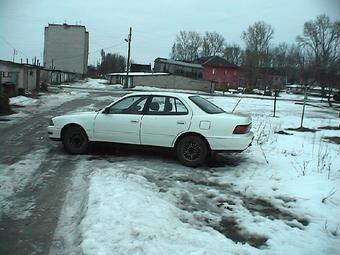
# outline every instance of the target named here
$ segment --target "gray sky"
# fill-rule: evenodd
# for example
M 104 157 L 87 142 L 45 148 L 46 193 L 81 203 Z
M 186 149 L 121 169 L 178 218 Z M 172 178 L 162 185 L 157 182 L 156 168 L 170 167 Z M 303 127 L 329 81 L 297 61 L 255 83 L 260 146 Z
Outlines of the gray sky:
M 207 31 L 215 31 L 223 35 L 228 43 L 238 43 L 243 45 L 240 35 L 247 27 L 257 21 L 264 21 L 272 25 L 275 31 L 273 43 L 285 42 L 290 43 L 294 42 L 297 35 L 302 34 L 304 22 L 312 19 L 321 14 L 327 14 L 333 20 L 340 20 L 340 0 L 221 0 L 151 0 L 147 1 L 129 0 L 119 1 L 111 0 L 0 0 L 0 59 L 11 60 L 13 56 L 13 46 L 17 49 L 16 61 L 27 57 L 32 58 L 36 55 L 42 63 L 44 27 L 51 23 L 64 23 L 85 25 L 90 34 L 90 49 L 89 64 L 95 63 L 99 58 L 99 50 L 105 47 L 107 52 L 117 52 L 126 56 L 127 46 L 123 39 L 127 37 L 129 26 L 133 28 L 131 57 L 136 63 L 152 63 L 156 57 L 168 57 L 176 34 L 181 30 L 191 30 L 203 33 Z

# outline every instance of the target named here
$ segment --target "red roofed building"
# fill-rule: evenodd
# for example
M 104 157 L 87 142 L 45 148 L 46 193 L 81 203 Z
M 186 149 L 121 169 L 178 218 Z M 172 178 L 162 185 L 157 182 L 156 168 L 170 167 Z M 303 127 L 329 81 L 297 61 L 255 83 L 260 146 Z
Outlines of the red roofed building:
M 237 89 L 239 85 L 239 79 L 240 67 L 234 64 L 229 63 L 226 59 L 218 56 L 212 56 L 208 57 L 204 57 L 196 60 L 195 63 L 200 63 L 203 67 L 203 79 L 212 81 L 216 82 L 216 88 L 214 89 L 221 90 L 225 90 L 229 88 Z

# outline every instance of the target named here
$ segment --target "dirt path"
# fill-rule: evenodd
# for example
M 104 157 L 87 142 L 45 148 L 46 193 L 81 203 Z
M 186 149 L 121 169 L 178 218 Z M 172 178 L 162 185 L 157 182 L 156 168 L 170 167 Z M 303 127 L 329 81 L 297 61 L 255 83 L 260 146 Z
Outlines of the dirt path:
M 48 139 L 46 127 L 51 116 L 60 115 L 78 108 L 92 104 L 101 107 L 109 103 L 105 101 L 95 101 L 96 96 L 104 96 L 100 93 L 95 93 L 81 99 L 72 100 L 50 110 L 43 111 L 24 118 L 18 122 L 11 124 L 10 122 L 0 126 L 0 138 L 1 142 L 0 149 L 0 165 L 9 166 L 18 162 L 28 154 L 34 154 L 35 151 L 43 149 L 47 151 L 45 157 L 41 159 L 40 165 L 35 171 L 26 186 L 12 197 L 7 198 L 11 201 L 9 210 L 0 210 L 0 254 L 48 254 L 51 243 L 58 220 L 59 215 L 76 161 L 76 158 L 66 154 L 62 149 L 60 143 L 53 142 Z M 18 217 L 23 211 L 27 211 L 26 217 Z

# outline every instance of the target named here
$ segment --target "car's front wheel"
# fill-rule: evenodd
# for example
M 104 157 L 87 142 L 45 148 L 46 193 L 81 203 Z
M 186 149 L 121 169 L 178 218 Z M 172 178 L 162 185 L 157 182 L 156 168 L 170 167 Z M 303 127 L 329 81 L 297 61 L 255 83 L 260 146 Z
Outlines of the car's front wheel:
M 196 135 L 188 135 L 184 137 L 178 142 L 178 143 L 176 147 L 176 154 L 178 159 L 183 165 L 191 167 L 196 167 L 203 164 L 205 161 L 207 157 L 208 153 L 208 147 L 205 141 L 200 137 Z
M 84 130 L 79 126 L 69 126 L 71 127 L 67 127 L 65 131 L 63 131 L 62 139 L 63 145 L 65 149 L 68 153 L 75 154 L 81 154 L 87 151 L 89 145 L 89 141 L 87 136 Z

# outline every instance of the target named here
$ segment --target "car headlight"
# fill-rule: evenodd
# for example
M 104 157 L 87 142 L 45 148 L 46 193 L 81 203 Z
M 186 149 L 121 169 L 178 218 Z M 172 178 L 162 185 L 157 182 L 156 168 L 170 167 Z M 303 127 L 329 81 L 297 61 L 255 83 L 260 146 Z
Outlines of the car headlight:
M 51 119 L 50 118 L 49 125 L 50 126 L 54 126 L 53 120 Z

